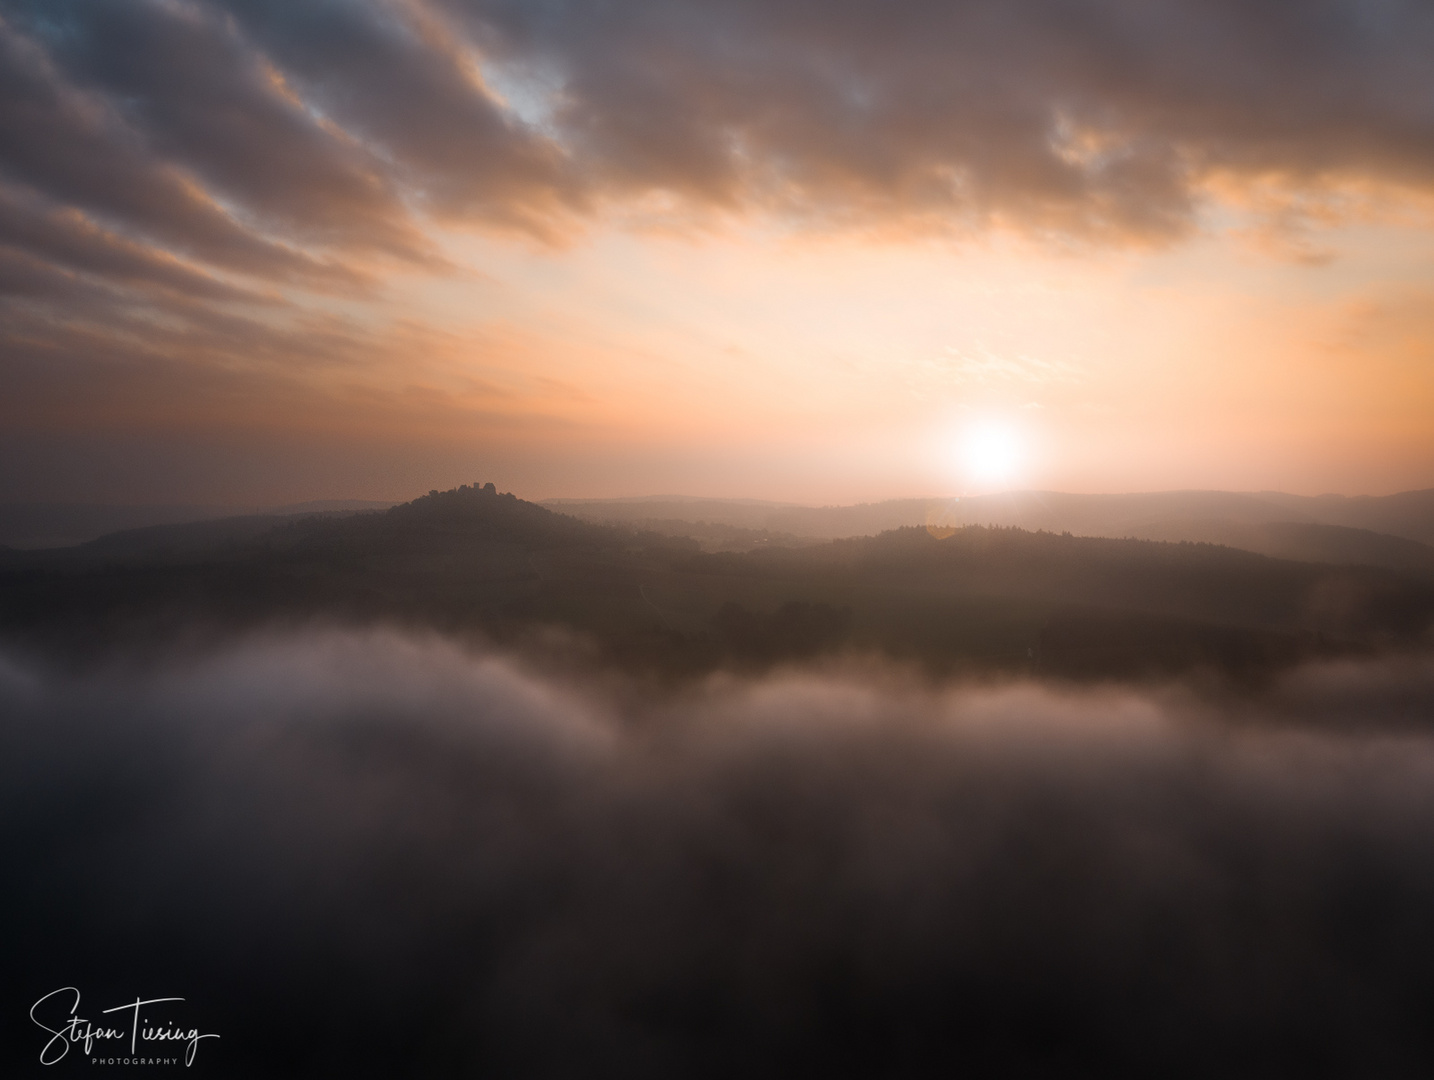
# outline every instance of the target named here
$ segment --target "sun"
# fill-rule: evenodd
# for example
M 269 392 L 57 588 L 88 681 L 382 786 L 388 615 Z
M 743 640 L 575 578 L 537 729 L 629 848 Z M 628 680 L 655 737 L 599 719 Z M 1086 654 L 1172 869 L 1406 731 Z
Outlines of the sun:
M 965 432 L 961 447 L 961 459 L 966 473 L 973 482 L 983 486 L 1007 487 L 1015 478 L 1023 462 L 1024 455 L 1021 434 L 1010 424 L 996 420 L 984 420 L 972 424 Z

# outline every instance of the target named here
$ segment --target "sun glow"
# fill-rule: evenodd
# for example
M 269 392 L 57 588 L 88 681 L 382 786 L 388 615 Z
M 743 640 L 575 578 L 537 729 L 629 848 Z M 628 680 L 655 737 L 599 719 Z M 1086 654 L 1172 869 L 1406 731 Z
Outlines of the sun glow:
M 961 461 L 968 478 L 975 484 L 985 487 L 1008 487 L 1017 476 L 1025 457 L 1020 434 L 1012 425 L 996 420 L 984 420 L 975 423 L 966 430 L 961 445 Z

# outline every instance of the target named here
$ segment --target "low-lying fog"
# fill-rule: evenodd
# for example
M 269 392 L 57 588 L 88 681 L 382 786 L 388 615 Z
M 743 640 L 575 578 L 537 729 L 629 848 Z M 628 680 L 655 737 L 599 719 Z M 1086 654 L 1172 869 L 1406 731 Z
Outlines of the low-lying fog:
M 67 678 L 0 657 L 0 827 L 3 839 L 7 1054 L 36 1068 L 49 1035 L 27 1012 L 46 992 L 81 987 L 85 1014 L 141 997 L 185 996 L 190 1018 L 220 1037 L 199 1046 L 196 1063 L 211 1075 L 476 1076 L 1112 1075 L 1424 1075 L 1434 1062 L 1434 661 L 1415 659 L 1304 670 L 1256 698 L 1204 698 L 1192 691 L 1070 690 L 1035 683 L 937 689 L 894 671 L 785 673 L 750 682 L 727 677 L 681 691 L 555 675 L 438 639 L 377 632 L 321 631 L 248 640 L 182 663 Z M 78 1044 L 57 1069 L 89 1067 Z

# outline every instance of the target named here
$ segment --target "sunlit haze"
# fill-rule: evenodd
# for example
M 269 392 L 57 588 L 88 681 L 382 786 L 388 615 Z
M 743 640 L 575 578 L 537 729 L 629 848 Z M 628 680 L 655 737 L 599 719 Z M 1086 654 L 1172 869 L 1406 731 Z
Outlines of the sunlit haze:
M 684 493 L 824 503 L 1023 487 L 1084 492 L 1207 488 L 1377 494 L 1434 485 L 1434 129 L 1431 22 L 1417 5 L 1090 4 L 1077 27 L 1048 4 L 850 4 L 835 12 L 782 3 L 536 5 L 438 0 L 318 5 L 290 18 L 274 5 L 207 0 L 91 4 L 7 2 L 0 6 L 0 291 L 0 499 L 261 504 L 317 498 L 397 499 L 486 477 L 527 498 Z

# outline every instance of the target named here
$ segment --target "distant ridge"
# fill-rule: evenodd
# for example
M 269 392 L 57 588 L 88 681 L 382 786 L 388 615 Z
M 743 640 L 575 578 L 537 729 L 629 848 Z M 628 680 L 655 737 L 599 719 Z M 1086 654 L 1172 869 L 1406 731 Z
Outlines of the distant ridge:
M 325 499 L 294 503 L 257 511 L 255 513 L 277 516 L 289 516 L 303 514 L 383 510 L 399 504 L 395 501 L 384 501 L 349 499 Z
M 548 499 L 540 505 L 590 522 L 645 529 L 670 535 L 700 535 L 713 544 L 796 543 L 870 535 L 905 526 L 957 527 L 969 524 L 990 524 L 1077 535 L 1214 543 L 1296 560 L 1364 564 L 1423 574 L 1434 573 L 1434 488 L 1381 496 L 1300 496 L 1277 492 L 1184 491 L 1093 495 L 1027 491 L 959 498 L 901 499 L 844 506 L 815 507 L 777 501 L 673 495 L 636 496 L 612 499 Z M 388 509 L 394 502 L 329 499 L 253 509 L 179 504 L 155 506 L 37 503 L 0 505 L 0 548 L 29 549 L 76 546 L 116 532 L 242 517 L 287 517 Z M 731 530 L 744 530 L 742 537 L 723 533 Z
M 68 549 L 4 553 L 0 561 L 0 643 L 84 663 L 114 652 L 196 646 L 215 636 L 313 622 L 422 628 L 465 638 L 590 658 L 591 663 L 676 679 L 841 656 L 877 656 L 920 665 L 934 675 L 1039 672 L 1062 679 L 1160 678 L 1205 670 L 1247 686 L 1311 658 L 1413 648 L 1434 630 L 1434 578 L 1377 567 L 1281 559 L 1221 546 L 941 522 L 829 542 L 751 543 L 743 550 L 704 550 L 700 540 L 592 523 L 478 484 L 430 493 L 385 511 L 253 516 L 131 530 Z M 1403 557 L 1421 551 L 1417 543 L 1341 527 L 1296 522 L 1284 526 L 1238 525 L 1259 535 L 1344 548 L 1380 542 Z
M 396 504 L 391 501 L 345 499 L 341 500 L 315 500 L 276 507 L 243 507 L 185 504 L 150 505 L 98 504 L 39 502 L 0 504 L 0 546 L 22 549 L 38 549 L 76 546 L 116 532 L 241 517 L 284 517 L 316 513 L 349 512 L 384 509 Z
M 700 499 L 549 500 L 544 504 L 590 521 L 677 531 L 681 522 L 757 530 L 811 541 L 870 535 L 905 526 L 959 527 L 972 524 L 1014 526 L 1025 529 L 1087 536 L 1215 543 L 1297 560 L 1364 564 L 1434 574 L 1434 488 L 1385 496 L 1298 496 L 1275 492 L 1180 491 L 1113 495 L 1025 491 L 959 498 L 905 499 L 845 506 L 814 507 L 740 500 Z
M 803 504 L 750 498 L 730 498 L 665 494 L 655 495 L 618 497 L 603 499 L 580 499 L 558 498 L 543 500 L 539 504 L 559 508 L 571 505 L 581 505 L 585 506 L 606 505 L 618 506 L 640 504 L 718 504 L 755 507 L 784 508 L 804 508 Z

